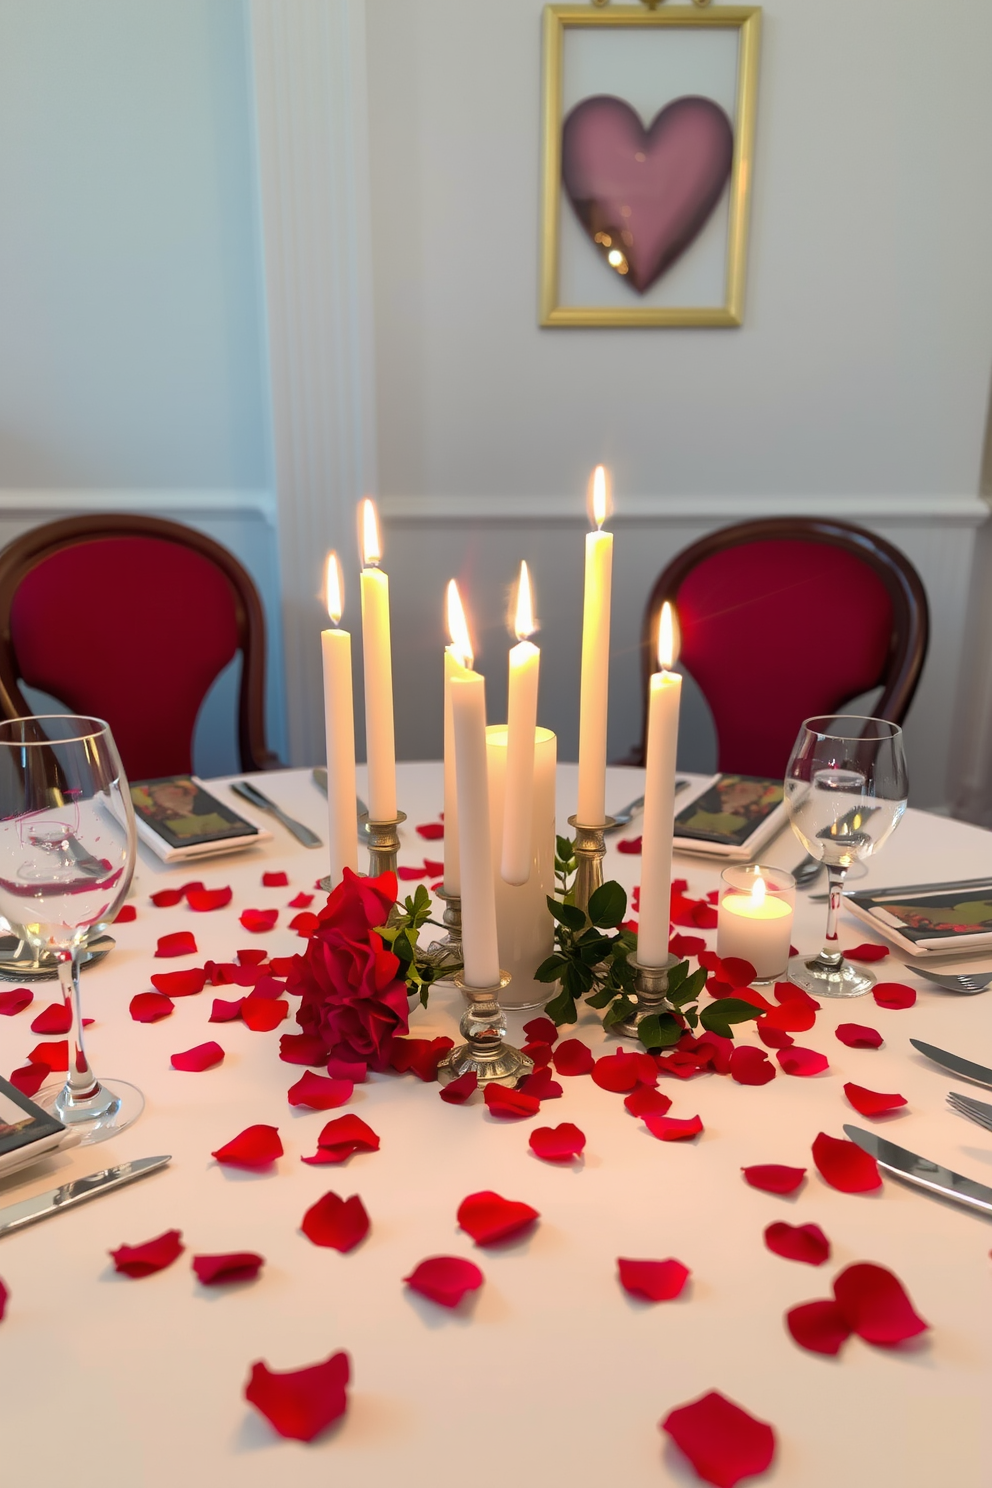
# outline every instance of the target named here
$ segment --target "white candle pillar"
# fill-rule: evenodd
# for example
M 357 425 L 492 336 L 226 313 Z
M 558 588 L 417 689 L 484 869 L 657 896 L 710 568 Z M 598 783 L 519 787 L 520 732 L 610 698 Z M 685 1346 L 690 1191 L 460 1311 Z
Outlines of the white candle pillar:
M 368 768 L 369 817 L 372 822 L 394 821 L 397 813 L 388 576 L 378 568 L 381 552 L 374 502 L 366 498 L 362 505 L 363 549 L 363 567 L 360 580 L 362 616 L 367 760 Z
M 345 866 L 357 872 L 356 783 L 351 634 L 336 627 L 344 609 L 340 569 L 336 553 L 331 552 L 327 558 L 325 590 L 328 613 L 335 626 L 321 631 L 325 720 L 328 819 L 329 875 L 333 887 L 342 880 Z
M 606 764 L 613 535 L 600 530 L 607 514 L 606 476 L 603 466 L 597 466 L 593 478 L 592 507 L 598 530 L 586 536 L 580 703 L 579 763 L 577 820 L 580 826 L 601 826 L 605 820 L 605 772 Z
M 461 892 L 461 882 L 453 711 L 451 699 L 451 681 L 455 678 L 464 678 L 472 675 L 473 653 L 466 620 L 455 580 L 450 580 L 446 592 L 446 614 L 450 645 L 445 649 L 444 664 L 444 887 L 446 894 L 459 896 Z
M 507 742 L 505 764 L 505 792 L 502 816 L 500 877 L 508 884 L 520 886 L 527 882 L 532 866 L 532 824 L 535 781 L 535 734 L 537 719 L 540 651 L 528 638 L 535 628 L 530 582 L 526 563 L 521 563 L 515 622 L 518 643 L 509 653 Z
M 658 652 L 663 669 L 650 678 L 644 812 L 643 816 L 641 880 L 637 958 L 646 966 L 665 966 L 669 952 L 671 878 L 674 823 L 675 774 L 682 675 L 668 670 L 674 661 L 676 646 L 671 608 L 666 601 L 662 611 Z
M 495 902 L 495 879 L 492 856 L 486 745 L 486 719 L 484 678 L 475 672 L 450 680 L 456 765 L 461 884 L 462 940 L 465 983 L 470 987 L 487 988 L 497 986 L 500 978 Z

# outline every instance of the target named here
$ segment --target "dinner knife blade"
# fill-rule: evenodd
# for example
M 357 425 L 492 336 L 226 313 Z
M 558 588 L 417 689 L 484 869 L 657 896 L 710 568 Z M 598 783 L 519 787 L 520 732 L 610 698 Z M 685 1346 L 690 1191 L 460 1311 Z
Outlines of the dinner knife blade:
M 308 827 L 291 817 L 269 798 L 248 781 L 231 782 L 231 789 L 256 808 L 272 815 L 306 848 L 319 848 L 323 846 L 322 839 Z
M 959 1174 L 931 1160 L 911 1152 L 871 1132 L 846 1124 L 843 1129 L 850 1140 L 875 1159 L 879 1166 L 889 1173 L 914 1185 L 988 1215 L 992 1215 L 992 1189 Z
M 165 1166 L 172 1160 L 170 1154 L 134 1160 L 75 1179 L 57 1188 L 0 1209 L 0 1236 L 18 1230 L 49 1216 L 123 1186 Z
M 917 1039 L 910 1039 L 911 1045 L 928 1058 L 960 1077 L 992 1089 L 992 1069 L 974 1063 L 954 1054 L 937 1048 Z

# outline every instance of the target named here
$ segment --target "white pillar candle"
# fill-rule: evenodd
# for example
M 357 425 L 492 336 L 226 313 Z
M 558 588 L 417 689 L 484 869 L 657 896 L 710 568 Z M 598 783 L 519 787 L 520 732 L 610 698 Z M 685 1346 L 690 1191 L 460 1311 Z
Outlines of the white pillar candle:
M 328 613 L 335 626 L 321 632 L 325 721 L 327 779 L 329 874 L 333 887 L 342 880 L 345 866 L 357 872 L 356 793 L 355 748 L 351 634 L 336 627 L 344 609 L 340 569 L 336 553 L 331 552 L 327 558 L 325 590 Z
M 515 621 L 518 643 L 509 653 L 507 743 L 505 763 L 505 796 L 502 814 L 500 877 L 508 884 L 518 886 L 526 883 L 532 867 L 532 821 L 535 780 L 535 734 L 537 715 L 540 651 L 528 638 L 535 628 L 530 582 L 526 563 L 521 563 Z
M 669 670 L 675 658 L 674 622 L 668 602 L 662 609 L 658 653 L 663 669 L 650 678 L 644 810 L 643 815 L 641 880 L 637 958 L 647 966 L 664 966 L 669 953 L 671 878 L 674 820 L 675 774 L 682 675 Z
M 453 678 L 462 678 L 472 675 L 473 654 L 469 633 L 456 582 L 450 579 L 446 594 L 447 627 L 451 644 L 444 651 L 444 890 L 451 895 L 461 895 L 461 885 L 454 730 L 450 685 Z
M 455 746 L 461 886 L 462 938 L 465 983 L 471 987 L 497 987 L 500 975 L 495 908 L 495 879 L 492 852 L 489 806 L 484 678 L 473 671 L 464 677 L 452 678 L 450 685 Z
M 378 568 L 381 552 L 374 502 L 366 498 L 362 505 L 363 567 L 360 580 L 363 639 L 366 733 L 366 750 L 368 766 L 369 819 L 376 822 L 392 821 L 396 816 L 396 786 L 388 576 Z
M 603 466 L 597 466 L 593 478 L 592 507 L 598 530 L 586 536 L 580 704 L 578 803 L 577 818 L 580 826 L 601 826 L 605 819 L 605 774 L 606 762 L 613 535 L 600 530 L 607 514 L 606 476 Z
M 535 728 L 533 738 L 533 794 L 528 855 L 528 876 L 521 885 L 511 885 L 497 872 L 495 889 L 498 950 L 501 969 L 510 973 L 513 979 L 500 1000 L 506 1008 L 528 1008 L 544 1005 L 554 993 L 554 987 L 534 980 L 535 969 L 554 952 L 554 924 L 547 908 L 547 897 L 554 894 L 556 736 L 548 729 Z M 503 828 L 510 753 L 508 730 L 498 725 L 487 728 L 487 746 L 490 816 L 495 859 Z
M 754 877 L 749 891 L 731 888 L 721 895 L 718 912 L 717 954 L 722 958 L 740 957 L 755 967 L 755 980 L 766 981 L 785 974 L 789 961 L 794 908 L 789 901 L 789 890 L 783 898 L 769 892 L 766 879 L 758 872 Z

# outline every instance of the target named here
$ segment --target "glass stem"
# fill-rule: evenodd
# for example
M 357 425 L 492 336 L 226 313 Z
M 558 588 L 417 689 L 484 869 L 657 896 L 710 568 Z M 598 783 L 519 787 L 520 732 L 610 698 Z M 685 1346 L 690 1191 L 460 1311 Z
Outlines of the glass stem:
M 68 1073 L 64 1096 L 69 1104 L 91 1100 L 100 1089 L 99 1082 L 95 1079 L 85 1054 L 79 986 L 79 947 L 59 954 L 58 971 L 60 984 L 65 1004 L 71 1010 L 71 1023 L 68 1042 Z
M 821 953 L 821 959 L 838 966 L 843 958 L 838 943 L 837 920 L 842 900 L 843 888 L 848 867 L 828 864 L 828 912 L 824 947 Z

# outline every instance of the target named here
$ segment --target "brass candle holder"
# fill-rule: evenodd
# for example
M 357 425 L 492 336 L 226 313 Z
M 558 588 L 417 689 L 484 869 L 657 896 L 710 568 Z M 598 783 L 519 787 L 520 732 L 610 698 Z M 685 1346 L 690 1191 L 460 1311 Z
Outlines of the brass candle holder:
M 588 913 L 588 904 L 593 893 L 603 884 L 602 862 L 606 852 L 605 833 L 616 825 L 615 820 L 608 816 L 600 826 L 579 825 L 576 815 L 568 818 L 569 825 L 573 827 L 576 833 L 574 850 L 576 859 L 576 874 L 574 882 L 574 902 L 584 913 Z
M 679 962 L 679 958 L 670 952 L 663 966 L 648 966 L 638 960 L 636 954 L 628 955 L 628 964 L 634 969 L 636 1010 L 626 1021 L 612 1025 L 612 1031 L 619 1035 L 632 1038 L 638 1038 L 639 1025 L 647 1016 L 672 1011 L 667 1001 L 668 981 L 669 974 Z
M 511 1087 L 535 1068 L 530 1057 L 506 1042 L 506 1017 L 499 1003 L 499 995 L 512 980 L 508 973 L 501 971 L 499 985 L 486 988 L 478 988 L 467 985 L 461 972 L 454 977 L 454 983 L 467 999 L 468 1005 L 459 1023 L 459 1030 L 465 1042 L 452 1048 L 438 1066 L 438 1080 L 445 1086 L 468 1071 L 475 1071 L 480 1085 L 493 1083 Z

